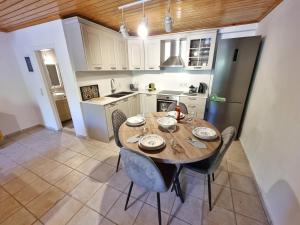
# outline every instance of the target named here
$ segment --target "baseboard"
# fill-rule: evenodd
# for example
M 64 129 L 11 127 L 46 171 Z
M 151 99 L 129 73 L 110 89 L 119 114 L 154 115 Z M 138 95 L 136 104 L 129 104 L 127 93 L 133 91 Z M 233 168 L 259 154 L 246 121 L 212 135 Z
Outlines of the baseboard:
M 257 182 L 256 176 L 255 174 L 255 170 L 254 172 L 253 167 L 249 159 L 248 160 L 247 152 L 246 153 L 245 148 L 242 140 L 240 138 L 239 140 L 244 150 L 247 157 L 251 170 L 253 174 L 255 183 L 257 188 L 258 188 L 258 195 L 260 200 L 262 204 L 263 209 L 264 209 L 268 222 L 271 225 L 273 225 L 272 219 L 271 219 L 269 211 L 265 202 L 265 200 L 262 194 L 262 191 L 258 183 Z
M 20 134 L 23 132 L 27 132 L 38 128 L 41 127 L 39 128 L 43 128 L 46 126 L 39 124 L 37 125 L 36 125 L 23 129 L 16 131 L 6 135 L 4 135 L 4 138 L 10 138 Z

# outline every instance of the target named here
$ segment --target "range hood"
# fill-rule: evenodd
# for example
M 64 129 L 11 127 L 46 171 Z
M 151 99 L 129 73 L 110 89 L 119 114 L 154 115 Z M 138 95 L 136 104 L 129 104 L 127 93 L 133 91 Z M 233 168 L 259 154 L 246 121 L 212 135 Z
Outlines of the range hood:
M 162 52 L 161 58 L 161 62 L 162 62 L 160 67 L 184 67 L 184 62 L 181 57 L 181 43 L 180 39 L 175 39 L 177 40 L 165 40 L 161 42 L 161 54 Z

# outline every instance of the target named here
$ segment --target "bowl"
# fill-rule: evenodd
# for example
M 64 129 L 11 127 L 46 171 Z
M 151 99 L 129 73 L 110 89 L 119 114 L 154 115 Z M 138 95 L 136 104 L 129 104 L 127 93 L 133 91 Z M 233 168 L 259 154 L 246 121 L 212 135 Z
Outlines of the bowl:
M 159 125 L 160 126 L 165 129 L 167 129 L 172 126 L 175 126 L 177 124 L 177 120 L 171 117 L 162 117 L 158 119 L 157 118 L 157 122 Z

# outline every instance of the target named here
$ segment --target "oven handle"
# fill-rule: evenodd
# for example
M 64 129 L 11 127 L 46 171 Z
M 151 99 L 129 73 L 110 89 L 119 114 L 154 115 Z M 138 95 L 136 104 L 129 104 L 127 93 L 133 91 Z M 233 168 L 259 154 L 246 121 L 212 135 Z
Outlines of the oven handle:
M 161 102 L 172 103 L 177 101 L 174 100 L 163 100 L 157 99 L 157 102 Z

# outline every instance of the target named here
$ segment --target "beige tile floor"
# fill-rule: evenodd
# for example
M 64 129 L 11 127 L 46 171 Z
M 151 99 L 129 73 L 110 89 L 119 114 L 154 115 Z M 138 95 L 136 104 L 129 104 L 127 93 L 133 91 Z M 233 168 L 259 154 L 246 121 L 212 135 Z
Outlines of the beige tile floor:
M 113 141 L 107 144 L 93 140 L 80 139 L 67 132 L 56 132 L 41 128 L 36 128 L 8 138 L 4 146 L 0 146 L 0 224 L 15 225 L 45 224 L 62 225 L 111 225 L 115 224 L 132 225 L 158 225 L 155 193 L 149 193 L 142 188 L 134 186 L 128 210 L 123 210 L 130 181 L 122 169 L 116 174 L 115 170 L 118 154 L 118 148 Z M 213 210 L 209 213 L 207 198 L 207 182 L 204 176 L 187 170 L 183 171 L 180 178 L 185 198 L 183 205 L 174 192 L 167 192 L 161 195 L 162 220 L 163 224 L 178 225 L 186 225 L 190 224 L 201 225 L 264 225 L 268 224 L 266 216 L 262 206 L 254 179 L 246 157 L 240 144 L 237 140 L 231 146 L 216 175 L 216 180 L 212 183 Z

